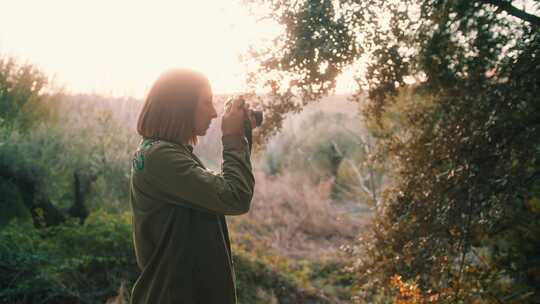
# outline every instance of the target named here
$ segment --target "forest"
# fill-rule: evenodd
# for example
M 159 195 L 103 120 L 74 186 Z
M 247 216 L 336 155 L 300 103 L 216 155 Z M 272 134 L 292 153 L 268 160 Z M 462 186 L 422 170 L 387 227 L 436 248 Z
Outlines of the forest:
M 281 31 L 270 43 L 253 45 L 243 57 L 249 70 L 246 95 L 265 115 L 264 123 L 256 132 L 252 158 L 256 187 L 250 211 L 246 215 L 228 217 L 239 303 L 540 303 L 540 1 L 475 0 L 335 1 L 245 0 L 246 8 L 281 25 Z M 46 71 L 5 55 L 0 59 L 0 303 L 128 303 L 133 284 L 139 274 L 133 249 L 129 180 L 132 157 L 140 141 L 135 128 L 143 99 L 67 93 L 54 85 Z M 199 139 L 194 151 L 210 169 L 221 170 L 220 120 L 216 118 L 206 136 Z M 352 70 L 359 89 L 351 95 L 335 94 L 337 77 Z M 217 110 L 221 109 L 227 95 L 214 95 Z

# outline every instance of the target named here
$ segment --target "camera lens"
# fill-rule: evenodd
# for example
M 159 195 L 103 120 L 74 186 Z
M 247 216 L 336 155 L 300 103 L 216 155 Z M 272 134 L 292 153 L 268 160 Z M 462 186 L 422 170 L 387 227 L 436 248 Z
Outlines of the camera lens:
M 262 124 L 263 120 L 263 112 L 261 111 L 253 110 L 251 111 L 255 119 L 256 126 L 258 127 Z

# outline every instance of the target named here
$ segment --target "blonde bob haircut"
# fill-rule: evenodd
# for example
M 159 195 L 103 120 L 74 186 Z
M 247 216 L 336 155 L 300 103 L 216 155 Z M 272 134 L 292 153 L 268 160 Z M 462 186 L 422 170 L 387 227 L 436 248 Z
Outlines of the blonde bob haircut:
M 147 96 L 143 107 L 139 115 L 137 125 L 137 132 L 144 138 L 150 138 L 159 139 L 182 144 L 197 144 L 197 137 L 195 133 L 195 110 L 202 90 L 210 85 L 208 79 L 202 74 L 193 70 L 183 69 L 174 69 L 163 73 L 155 82 L 151 88 Z

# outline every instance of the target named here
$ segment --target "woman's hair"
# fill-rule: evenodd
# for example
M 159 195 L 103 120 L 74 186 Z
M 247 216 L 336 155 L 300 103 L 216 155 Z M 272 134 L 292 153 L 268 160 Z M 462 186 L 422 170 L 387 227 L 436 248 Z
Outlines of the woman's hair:
M 151 88 L 147 96 L 143 107 L 139 115 L 137 125 L 137 131 L 143 138 L 151 138 L 162 139 L 171 142 L 197 144 L 197 137 L 194 129 L 195 109 L 202 90 L 209 85 L 208 79 L 202 74 L 198 72 L 186 69 L 175 69 L 163 73 L 155 82 Z

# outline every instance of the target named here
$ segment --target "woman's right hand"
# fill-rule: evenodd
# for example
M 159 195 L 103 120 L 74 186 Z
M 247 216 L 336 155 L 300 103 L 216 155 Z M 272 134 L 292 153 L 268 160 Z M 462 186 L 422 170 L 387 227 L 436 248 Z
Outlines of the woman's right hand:
M 246 113 L 245 104 L 245 100 L 241 97 L 237 97 L 239 98 L 234 99 L 230 106 L 226 107 L 225 112 L 222 118 L 221 128 L 223 136 L 230 135 L 240 136 L 244 136 L 244 121 Z

